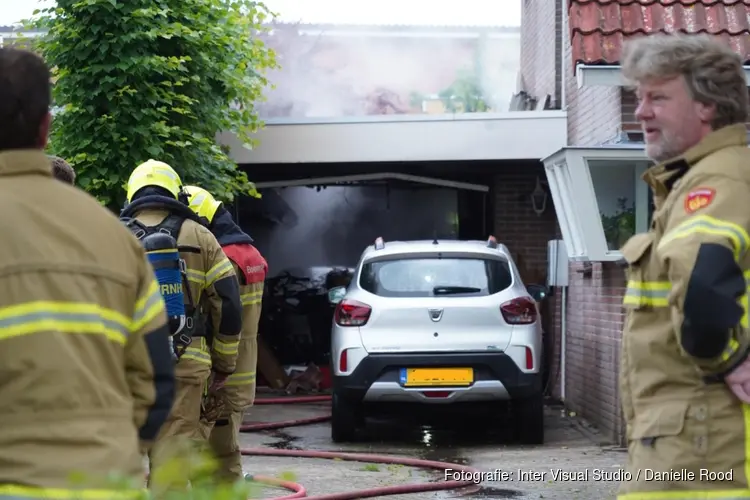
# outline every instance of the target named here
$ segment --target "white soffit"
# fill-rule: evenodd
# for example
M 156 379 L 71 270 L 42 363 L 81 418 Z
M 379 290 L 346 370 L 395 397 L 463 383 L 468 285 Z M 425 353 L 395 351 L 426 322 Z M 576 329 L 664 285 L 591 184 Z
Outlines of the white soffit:
M 593 86 L 613 86 L 618 87 L 627 85 L 621 74 L 621 67 L 618 65 L 587 65 L 579 63 L 576 67 L 576 76 L 578 88 Z M 748 86 L 750 86 L 750 66 L 744 66 L 745 74 L 748 81 Z
M 240 164 L 372 162 L 492 160 L 540 159 L 567 145 L 567 114 L 563 111 L 520 111 L 503 113 L 475 113 L 440 115 L 389 115 L 324 119 L 268 119 L 265 128 L 256 135 L 259 144 L 254 151 L 244 147 L 233 133 L 219 134 L 219 141 L 230 146 L 232 159 Z
M 642 145 L 614 145 L 595 148 L 580 148 L 574 147 L 564 148 L 543 159 L 546 174 L 556 213 L 570 260 L 585 261 L 616 261 L 622 258 L 621 252 L 608 249 L 596 196 L 588 165 L 590 161 L 604 160 L 640 163 L 648 161 Z

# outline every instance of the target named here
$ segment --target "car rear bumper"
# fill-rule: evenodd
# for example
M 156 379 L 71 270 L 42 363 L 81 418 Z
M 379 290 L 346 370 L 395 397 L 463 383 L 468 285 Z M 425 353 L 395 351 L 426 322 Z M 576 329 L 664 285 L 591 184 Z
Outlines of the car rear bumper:
M 541 373 L 523 373 L 509 356 L 503 353 L 400 353 L 398 354 L 370 354 L 363 359 L 352 373 L 346 376 L 333 376 L 333 389 L 340 396 L 352 401 L 361 402 L 449 404 L 453 403 L 512 400 L 530 397 L 542 391 Z M 401 368 L 442 367 L 471 367 L 474 371 L 475 382 L 467 387 L 404 388 L 399 382 L 399 373 Z M 451 391 L 448 397 L 432 398 L 425 395 L 426 391 Z

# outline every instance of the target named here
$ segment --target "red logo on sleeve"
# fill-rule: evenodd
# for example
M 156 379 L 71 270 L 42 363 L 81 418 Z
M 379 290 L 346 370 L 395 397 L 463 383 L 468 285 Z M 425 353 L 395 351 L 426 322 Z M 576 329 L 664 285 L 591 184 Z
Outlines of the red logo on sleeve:
M 706 207 L 711 204 L 716 193 L 715 189 L 709 188 L 698 188 L 689 192 L 686 197 L 684 203 L 685 211 L 689 214 Z

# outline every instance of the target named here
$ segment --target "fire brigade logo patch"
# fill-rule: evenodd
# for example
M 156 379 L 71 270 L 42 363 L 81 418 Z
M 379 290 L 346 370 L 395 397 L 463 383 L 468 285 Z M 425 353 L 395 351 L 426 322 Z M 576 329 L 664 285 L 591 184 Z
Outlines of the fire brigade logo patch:
M 689 192 L 686 197 L 684 203 L 685 211 L 689 214 L 706 207 L 710 205 L 715 195 L 716 191 L 711 188 L 698 188 Z

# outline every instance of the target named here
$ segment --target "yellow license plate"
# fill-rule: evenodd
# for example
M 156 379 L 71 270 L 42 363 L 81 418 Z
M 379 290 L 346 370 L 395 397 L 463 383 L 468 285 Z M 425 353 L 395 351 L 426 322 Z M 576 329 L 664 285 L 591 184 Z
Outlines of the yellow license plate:
M 406 371 L 404 385 L 409 386 L 467 386 L 472 384 L 474 380 L 472 368 L 408 368 Z

